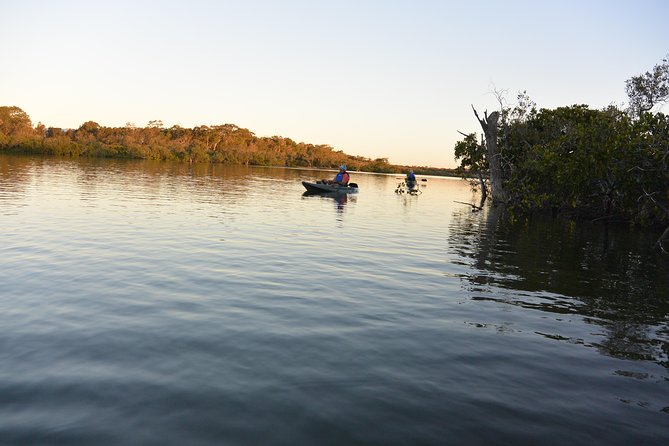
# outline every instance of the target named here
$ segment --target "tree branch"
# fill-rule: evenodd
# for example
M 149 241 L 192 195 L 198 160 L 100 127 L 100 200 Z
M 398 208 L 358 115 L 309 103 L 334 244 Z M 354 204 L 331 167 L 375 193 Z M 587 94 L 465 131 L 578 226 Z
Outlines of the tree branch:
M 658 192 L 649 193 L 644 189 L 646 188 L 642 188 L 643 191 L 646 197 L 650 199 L 655 205 L 661 209 L 669 216 L 669 209 L 668 209 L 656 200 L 656 199 L 652 196 Z M 639 196 L 639 200 L 644 197 L 644 196 Z
M 474 210 L 483 210 L 483 208 L 470 203 L 463 202 L 457 201 L 453 201 L 457 203 L 471 206 L 473 209 Z
M 667 252 L 664 247 L 663 244 L 665 242 L 669 242 L 669 227 L 665 229 L 665 230 L 661 236 L 656 243 L 657 246 L 658 244 L 660 248 L 663 253 L 667 254 Z
M 484 127 L 486 124 L 487 118 L 487 109 L 484 115 L 486 119 L 486 120 L 481 120 L 477 112 L 472 103 L 472 105 L 471 106 L 476 117 L 482 127 Z

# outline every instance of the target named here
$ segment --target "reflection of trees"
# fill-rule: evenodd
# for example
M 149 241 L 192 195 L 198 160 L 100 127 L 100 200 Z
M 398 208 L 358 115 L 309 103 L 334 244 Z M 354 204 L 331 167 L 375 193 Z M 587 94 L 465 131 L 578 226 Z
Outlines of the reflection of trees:
M 606 329 L 610 335 L 598 347 L 612 356 L 634 359 L 653 359 L 668 367 L 669 341 L 669 261 L 652 249 L 655 235 L 635 232 L 619 227 L 607 227 L 552 220 L 536 219 L 525 225 L 512 225 L 503 217 L 501 208 L 490 208 L 480 213 L 471 213 L 467 207 L 454 213 L 449 230 L 449 244 L 461 263 L 470 268 L 463 286 L 479 300 L 492 300 L 553 313 L 581 315 Z
M 26 189 L 31 179 L 29 173 L 34 161 L 26 157 L 10 157 L 0 155 L 0 201 L 10 201 L 14 203 L 23 200 Z
M 36 157 L 13 155 L 0 155 L 0 201 L 11 201 L 13 207 L 25 200 L 29 185 L 42 175 L 59 175 L 58 184 L 71 186 L 69 193 L 89 202 L 110 194 L 123 199 L 137 199 L 156 204 L 181 196 L 188 196 L 188 201 L 195 203 L 218 203 L 224 206 L 229 203 L 257 199 L 257 195 L 272 193 L 285 188 L 296 186 L 301 171 L 292 169 L 217 164 L 211 163 L 194 164 L 148 160 L 129 160 L 123 159 Z

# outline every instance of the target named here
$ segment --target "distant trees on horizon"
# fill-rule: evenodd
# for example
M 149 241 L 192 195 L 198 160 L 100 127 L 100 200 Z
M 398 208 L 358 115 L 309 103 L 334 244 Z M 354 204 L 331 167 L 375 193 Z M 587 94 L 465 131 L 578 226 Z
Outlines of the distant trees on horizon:
M 318 168 L 334 168 L 345 163 L 350 170 L 385 173 L 397 173 L 412 169 L 420 174 L 453 175 L 454 171 L 450 169 L 393 165 L 385 158 L 370 159 L 365 157 L 349 155 L 326 144 L 310 144 L 279 136 L 259 137 L 247 129 L 231 124 L 186 128 L 176 125 L 165 129 L 161 120 L 150 121 L 146 127 L 138 127 L 130 123 L 123 127 L 105 127 L 93 121 L 87 121 L 76 129 L 65 129 L 45 126 L 41 122 L 34 126 L 28 114 L 17 106 L 0 106 L 0 153 L 40 154 L 73 157 L 95 157 L 173 160 L 201 163 L 208 162 L 239 165 L 276 166 Z

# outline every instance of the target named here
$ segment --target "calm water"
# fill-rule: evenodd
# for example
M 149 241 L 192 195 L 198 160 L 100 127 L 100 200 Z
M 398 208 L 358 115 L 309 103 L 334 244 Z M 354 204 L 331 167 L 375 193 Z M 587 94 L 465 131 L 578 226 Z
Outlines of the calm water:
M 630 234 L 627 230 L 536 221 L 521 227 L 507 227 L 494 208 L 478 214 L 453 201 L 476 202 L 467 185 L 457 180 L 428 178 L 417 197 L 397 196 L 395 176 L 351 174 L 361 192 L 341 202 L 330 197 L 304 196 L 300 181 L 332 176 L 334 172 L 96 160 L 66 161 L 0 156 L 0 444 L 339 445 L 669 445 L 669 259 L 650 248 L 659 234 Z

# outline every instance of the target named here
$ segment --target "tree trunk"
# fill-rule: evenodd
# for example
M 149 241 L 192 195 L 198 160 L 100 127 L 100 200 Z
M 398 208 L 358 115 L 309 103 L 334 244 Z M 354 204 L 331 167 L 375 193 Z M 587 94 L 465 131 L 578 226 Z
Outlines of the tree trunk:
M 481 195 L 480 206 L 478 207 L 482 207 L 487 197 L 487 187 L 481 171 L 478 171 L 478 177 L 480 185 L 481 191 Z
M 482 120 L 472 105 L 474 113 L 482 128 L 484 133 L 487 153 L 486 155 L 489 167 L 490 187 L 490 191 L 493 202 L 501 202 L 506 203 L 508 200 L 508 195 L 504 187 L 503 183 L 501 163 L 499 149 L 497 143 L 497 125 L 499 117 L 499 112 L 495 111 L 488 115 L 486 111 Z

